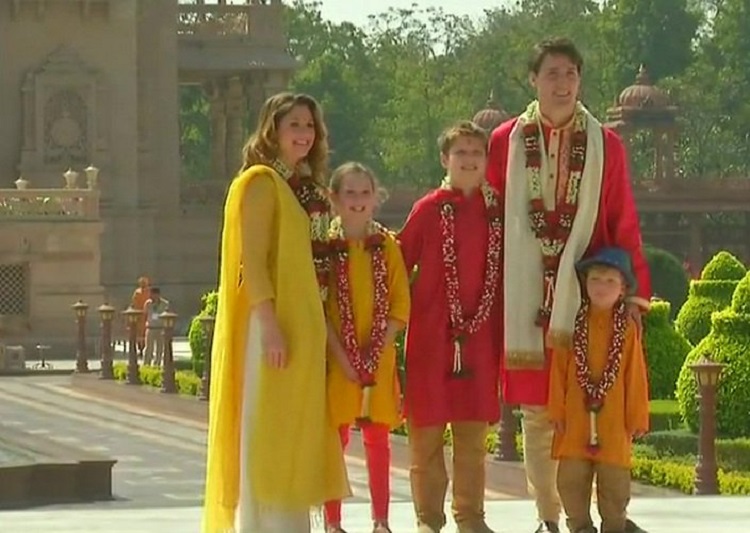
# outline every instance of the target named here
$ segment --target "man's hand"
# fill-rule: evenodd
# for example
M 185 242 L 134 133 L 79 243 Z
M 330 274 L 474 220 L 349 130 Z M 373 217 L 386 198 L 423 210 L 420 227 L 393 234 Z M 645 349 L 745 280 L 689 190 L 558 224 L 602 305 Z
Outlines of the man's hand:
M 554 429 L 556 433 L 560 434 L 564 434 L 565 432 L 566 426 L 564 421 L 557 421 L 559 422 L 554 422 Z
M 626 306 L 628 314 L 632 317 L 636 324 L 639 337 L 642 333 L 642 312 L 641 308 L 637 304 L 632 302 L 627 302 Z

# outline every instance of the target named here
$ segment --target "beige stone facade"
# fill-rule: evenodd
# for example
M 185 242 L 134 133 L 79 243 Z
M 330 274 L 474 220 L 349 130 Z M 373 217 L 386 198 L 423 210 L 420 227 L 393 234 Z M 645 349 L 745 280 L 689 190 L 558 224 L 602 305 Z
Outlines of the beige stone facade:
M 287 52 L 279 0 L 250 0 L 242 5 L 197 2 L 189 5 L 173 0 L 0 0 L 0 49 L 5 50 L 0 66 L 0 204 L 22 206 L 0 212 L 0 298 L 21 290 L 2 274 L 22 264 L 25 302 L 19 309 L 5 309 L 5 336 L 24 343 L 60 338 L 68 327 L 72 339 L 75 327 L 70 305 L 81 297 L 94 308 L 106 300 L 121 309 L 126 307 L 138 276 L 149 275 L 184 319 L 196 311 L 201 294 L 215 285 L 222 198 L 232 174 L 237 170 L 248 122 L 268 95 L 285 88 L 296 64 Z M 211 176 L 196 185 L 180 181 L 179 85 L 200 83 L 209 99 L 212 134 Z M 88 190 L 83 170 L 91 165 L 99 169 L 98 189 Z M 80 189 L 65 189 L 64 171 L 69 168 L 79 173 Z M 41 214 L 45 201 L 59 207 L 57 215 Z M 15 183 L 20 177 L 28 183 L 29 191 L 18 191 Z

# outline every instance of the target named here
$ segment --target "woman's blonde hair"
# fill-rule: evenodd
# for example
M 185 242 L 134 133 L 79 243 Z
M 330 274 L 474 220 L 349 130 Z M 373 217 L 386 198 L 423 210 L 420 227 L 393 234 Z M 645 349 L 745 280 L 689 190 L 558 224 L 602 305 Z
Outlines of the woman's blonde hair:
M 296 94 L 289 92 L 283 92 L 272 96 L 266 100 L 260 111 L 259 119 L 256 129 L 249 137 L 243 149 L 243 171 L 256 164 L 266 164 L 274 161 L 279 155 L 278 132 L 279 122 L 296 106 L 306 106 L 312 114 L 315 133 L 315 138 L 308 154 L 303 161 L 309 165 L 312 177 L 320 185 L 324 186 L 329 153 L 327 128 L 324 123 L 322 109 L 318 103 L 313 97 L 306 94 Z
M 329 183 L 329 189 L 334 194 L 339 194 L 345 176 L 351 174 L 361 174 L 368 178 L 378 199 L 378 205 L 382 205 L 388 198 L 388 193 L 381 185 L 376 175 L 370 168 L 363 164 L 358 162 L 346 162 L 336 168 L 332 174 Z

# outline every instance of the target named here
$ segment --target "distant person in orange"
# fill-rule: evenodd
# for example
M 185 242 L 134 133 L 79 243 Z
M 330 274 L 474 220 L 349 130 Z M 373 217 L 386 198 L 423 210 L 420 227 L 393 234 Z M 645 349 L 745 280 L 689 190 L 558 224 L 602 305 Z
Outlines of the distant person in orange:
M 150 297 L 150 281 L 148 277 L 142 276 L 137 281 L 138 285 L 133 294 L 131 300 L 131 308 L 143 311 L 146 303 Z M 139 318 L 139 322 L 137 328 L 137 345 L 139 356 L 143 357 L 145 346 L 146 318 L 145 313 Z
M 551 367 L 548 415 L 555 428 L 551 457 L 559 461 L 557 476 L 557 488 L 568 519 L 568 528 L 573 533 L 595 533 L 597 529 L 591 520 L 590 510 L 593 481 L 596 476 L 597 503 L 604 533 L 625 533 L 627 529 L 627 507 L 630 500 L 632 440 L 646 433 L 649 427 L 649 402 L 646 366 L 637 325 L 627 310 L 626 297 L 635 293 L 637 284 L 627 252 L 619 248 L 604 248 L 594 255 L 579 262 L 577 266 L 587 295 L 576 317 L 572 350 L 554 350 Z

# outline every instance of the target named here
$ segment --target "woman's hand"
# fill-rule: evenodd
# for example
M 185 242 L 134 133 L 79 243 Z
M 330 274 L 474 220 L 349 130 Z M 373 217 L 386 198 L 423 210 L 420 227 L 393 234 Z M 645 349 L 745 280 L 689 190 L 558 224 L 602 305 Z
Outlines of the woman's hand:
M 264 302 L 258 305 L 257 311 L 260 323 L 260 336 L 261 346 L 266 362 L 271 368 L 280 369 L 286 368 L 288 361 L 287 346 L 275 315 L 275 311 L 269 302 Z

